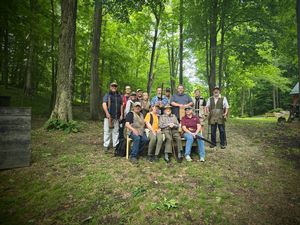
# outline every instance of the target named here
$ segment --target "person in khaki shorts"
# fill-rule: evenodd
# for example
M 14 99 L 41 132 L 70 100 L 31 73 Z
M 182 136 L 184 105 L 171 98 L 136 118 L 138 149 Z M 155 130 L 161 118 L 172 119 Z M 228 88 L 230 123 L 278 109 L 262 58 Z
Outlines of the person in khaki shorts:
M 159 160 L 159 156 L 160 150 L 162 146 L 163 142 L 163 135 L 160 128 L 159 127 L 159 120 L 158 115 L 159 105 L 153 105 L 151 108 L 151 112 L 147 113 L 145 120 L 146 125 L 149 130 L 149 138 L 150 140 L 148 150 L 148 159 L 150 162 Z M 153 158 L 153 155 L 155 149 L 155 154 Z
M 164 114 L 160 116 L 159 125 L 159 126 L 162 130 L 165 136 L 165 153 L 164 160 L 168 163 L 170 162 L 169 155 L 171 152 L 172 154 L 172 149 L 173 141 L 176 141 L 178 149 L 178 162 L 181 162 L 183 157 L 182 144 L 180 134 L 178 130 L 179 126 L 179 123 L 177 118 L 173 113 L 172 115 L 171 110 L 172 106 L 168 105 L 165 106 Z

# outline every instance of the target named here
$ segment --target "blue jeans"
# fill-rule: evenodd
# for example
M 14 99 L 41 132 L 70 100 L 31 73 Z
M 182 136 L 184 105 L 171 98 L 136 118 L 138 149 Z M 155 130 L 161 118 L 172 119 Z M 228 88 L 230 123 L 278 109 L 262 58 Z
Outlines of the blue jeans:
M 143 136 L 138 135 L 138 136 L 133 134 L 132 132 L 130 135 L 130 137 L 133 141 L 133 144 L 131 150 L 131 158 L 136 158 L 138 155 L 143 149 L 145 145 L 148 141 L 148 140 L 145 134 L 143 134 Z
M 217 124 L 211 124 L 211 140 L 215 145 L 216 143 L 216 132 L 218 127 L 220 134 L 220 144 L 221 146 L 225 146 L 226 144 L 226 139 L 225 128 L 224 124 L 219 124 L 215 123 Z
M 190 134 L 188 133 L 184 133 L 184 137 L 186 141 L 185 152 L 185 154 L 186 156 L 191 154 L 192 145 L 194 141 L 194 137 Z M 204 141 L 200 139 L 196 139 L 198 146 L 198 150 L 200 157 L 200 158 L 204 158 L 205 156 L 205 154 Z M 200 135 L 199 133 L 198 135 Z

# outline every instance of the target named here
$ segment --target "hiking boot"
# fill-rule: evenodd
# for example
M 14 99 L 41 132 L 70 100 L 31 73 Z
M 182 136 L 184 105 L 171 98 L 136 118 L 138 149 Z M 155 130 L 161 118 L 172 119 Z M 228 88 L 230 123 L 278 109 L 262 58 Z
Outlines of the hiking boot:
M 191 162 L 192 160 L 190 156 L 188 155 L 185 156 L 186 161 Z
M 154 162 L 158 162 L 159 160 L 159 159 L 158 155 L 155 155 L 153 159 Z
M 136 165 L 137 163 L 138 165 L 138 159 L 135 157 L 131 157 L 130 160 L 131 163 Z
M 105 153 L 107 153 L 109 151 L 109 147 L 103 147 Z
M 179 151 L 178 154 L 177 162 L 180 163 L 182 162 L 183 156 L 183 151 Z
M 215 145 L 211 145 L 208 147 L 213 148 L 215 147 Z
M 203 157 L 201 157 L 200 160 L 200 162 L 204 162 L 205 161 Z
M 226 149 L 226 146 L 225 145 L 221 145 L 221 149 Z

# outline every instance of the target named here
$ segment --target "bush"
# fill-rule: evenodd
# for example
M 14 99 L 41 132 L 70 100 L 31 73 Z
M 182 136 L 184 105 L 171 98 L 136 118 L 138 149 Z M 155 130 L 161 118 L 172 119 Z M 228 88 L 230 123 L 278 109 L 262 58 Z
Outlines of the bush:
M 282 108 L 276 108 L 274 109 L 273 109 L 267 112 L 271 113 L 284 111 L 283 110 Z
M 54 130 L 61 130 L 67 133 L 75 133 L 79 132 L 81 127 L 79 123 L 80 122 L 74 121 L 69 121 L 67 122 L 62 120 L 56 119 L 49 119 L 45 124 L 44 126 L 47 131 Z

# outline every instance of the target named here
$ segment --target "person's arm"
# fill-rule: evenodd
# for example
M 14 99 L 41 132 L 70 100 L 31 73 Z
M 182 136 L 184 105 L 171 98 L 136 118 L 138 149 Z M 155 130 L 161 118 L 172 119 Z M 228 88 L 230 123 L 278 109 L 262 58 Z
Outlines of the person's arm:
M 229 105 L 226 97 L 224 97 L 223 100 L 224 113 L 223 116 L 226 117 L 228 113 Z
M 202 129 L 201 123 L 199 123 L 201 122 L 197 123 L 197 129 L 194 134 L 195 134 L 195 136 L 199 134 L 199 133 Z
M 171 105 L 177 107 L 181 107 L 182 105 L 176 102 L 176 98 L 174 94 L 171 99 Z
M 179 123 L 177 118 L 174 114 L 173 117 L 174 124 L 173 122 L 173 128 L 179 128 Z
M 167 105 L 168 103 L 168 99 L 164 96 L 162 100 L 163 106 Z
M 120 120 L 123 120 L 124 117 L 123 104 L 121 106 L 121 113 Z
M 192 98 L 188 95 L 187 94 L 188 99 L 188 103 L 184 106 L 186 107 L 189 106 L 193 106 L 194 104 Z
M 133 101 L 129 100 L 128 100 L 126 104 L 125 111 L 124 110 L 125 116 L 130 112 L 131 102 Z
M 148 112 L 144 120 L 145 123 L 147 128 L 155 135 L 155 132 L 151 124 L 150 125 L 150 120 L 151 114 L 149 113 Z
M 110 112 L 109 114 L 107 105 L 108 99 L 108 95 L 105 95 L 103 99 L 102 107 L 105 113 L 107 119 L 111 118 L 110 117 Z
M 207 101 L 206 105 L 205 110 L 207 114 L 211 111 L 209 110 L 210 104 L 210 97 Z

